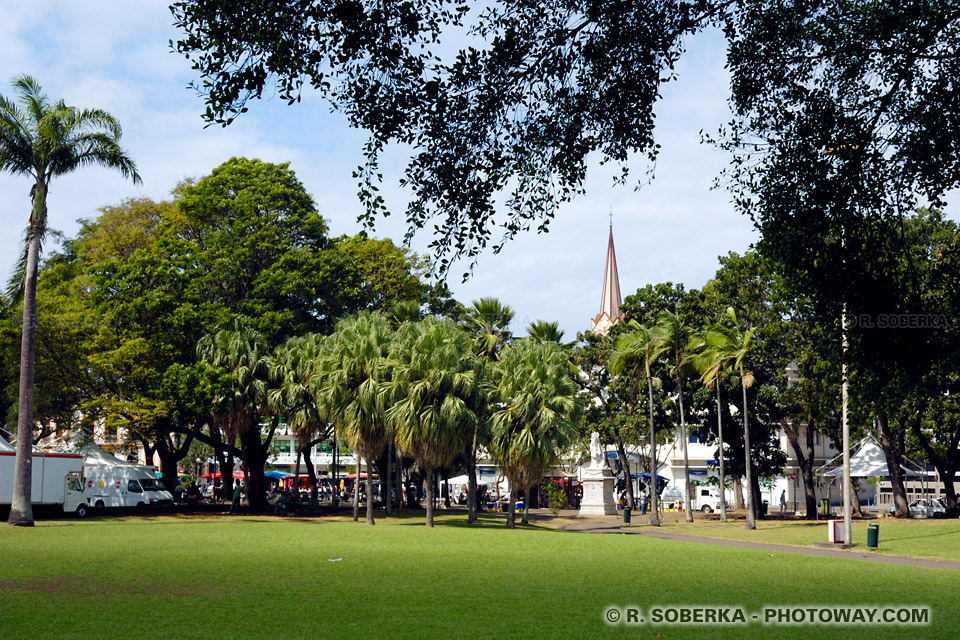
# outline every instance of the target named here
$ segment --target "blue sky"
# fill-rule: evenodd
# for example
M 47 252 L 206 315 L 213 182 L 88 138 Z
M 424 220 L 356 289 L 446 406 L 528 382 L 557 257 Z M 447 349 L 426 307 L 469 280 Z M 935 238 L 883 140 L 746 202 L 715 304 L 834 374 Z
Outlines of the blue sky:
M 103 169 L 87 169 L 54 181 L 48 203 L 51 226 L 72 236 L 77 230 L 76 219 L 95 217 L 98 208 L 140 195 L 163 200 L 181 178 L 202 176 L 231 156 L 255 157 L 272 162 L 289 162 L 336 234 L 359 232 L 356 184 L 350 173 L 362 160 L 363 132 L 352 130 L 315 95 L 307 93 L 301 103 L 290 108 L 281 100 L 264 100 L 250 105 L 250 111 L 228 128 L 204 128 L 202 99 L 186 87 L 195 78 L 186 60 L 171 52 L 167 41 L 177 37 L 166 2 L 76 1 L 37 0 L 31 3 L 2 3 L 0 20 L 0 93 L 11 95 L 7 80 L 23 72 L 34 76 L 50 96 L 80 107 L 100 107 L 116 116 L 124 127 L 123 144 L 136 161 L 144 181 L 138 187 Z M 614 167 L 593 165 L 588 174 L 586 195 L 561 208 L 547 235 L 522 234 L 498 255 L 482 255 L 468 283 L 459 282 L 463 268 L 455 268 L 448 282 L 456 296 L 466 303 L 482 296 L 496 296 L 516 310 L 515 332 L 535 319 L 556 320 L 571 338 L 599 311 L 609 215 L 611 208 L 623 296 L 646 284 L 669 280 L 698 288 L 715 273 L 718 254 L 744 250 L 758 238 L 749 220 L 733 212 L 727 192 L 710 188 L 727 160 L 720 150 L 700 144 L 700 130 L 713 131 L 729 119 L 723 41 L 718 33 L 710 33 L 689 42 L 689 50 L 676 69 L 681 79 L 663 87 L 664 101 L 656 108 L 661 155 L 652 184 L 634 188 L 645 177 L 643 161 L 634 162 L 631 186 L 613 187 Z M 13 264 L 29 209 L 29 179 L 0 173 L 0 275 L 4 282 Z M 402 212 L 406 199 L 396 184 L 402 170 L 402 154 L 393 153 L 384 167 L 385 195 L 392 210 Z M 375 235 L 401 240 L 405 229 L 400 215 L 379 222 Z M 424 253 L 429 236 L 416 237 L 411 248 Z

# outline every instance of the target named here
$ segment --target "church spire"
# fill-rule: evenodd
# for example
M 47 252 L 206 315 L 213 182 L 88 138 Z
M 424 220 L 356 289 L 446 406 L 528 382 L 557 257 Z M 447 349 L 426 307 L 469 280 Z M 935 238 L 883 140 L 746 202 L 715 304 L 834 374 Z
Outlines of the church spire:
M 611 327 L 624 316 L 620 311 L 621 297 L 612 228 L 612 210 L 610 216 L 610 226 L 600 312 L 591 322 L 591 330 L 594 334 L 605 336 Z

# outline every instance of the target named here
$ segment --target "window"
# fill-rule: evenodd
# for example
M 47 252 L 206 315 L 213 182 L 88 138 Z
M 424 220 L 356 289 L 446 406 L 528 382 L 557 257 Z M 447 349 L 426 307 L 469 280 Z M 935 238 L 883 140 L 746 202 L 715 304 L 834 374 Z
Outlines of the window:
M 278 439 L 276 443 L 278 454 L 283 455 L 288 455 L 291 453 L 291 449 L 292 441 L 285 439 Z
M 142 493 L 143 490 L 137 480 L 129 480 L 127 490 L 132 493 Z
M 690 443 L 694 444 L 699 442 L 699 440 L 698 436 L 694 433 L 690 433 L 689 436 L 689 443 Z

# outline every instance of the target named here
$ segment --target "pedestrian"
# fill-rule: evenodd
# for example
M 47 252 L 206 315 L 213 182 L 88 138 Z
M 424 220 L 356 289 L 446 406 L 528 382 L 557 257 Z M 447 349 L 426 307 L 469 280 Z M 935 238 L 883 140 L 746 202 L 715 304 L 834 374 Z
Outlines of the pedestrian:
M 641 515 L 645 515 L 647 511 L 647 493 L 644 487 L 640 492 L 640 505 Z
M 229 514 L 239 513 L 239 509 L 241 494 L 243 490 L 243 486 L 241 482 L 237 482 L 234 487 L 233 498 L 231 506 L 229 512 Z
M 784 515 L 786 508 L 786 495 L 785 490 L 783 490 L 780 497 L 780 513 Z

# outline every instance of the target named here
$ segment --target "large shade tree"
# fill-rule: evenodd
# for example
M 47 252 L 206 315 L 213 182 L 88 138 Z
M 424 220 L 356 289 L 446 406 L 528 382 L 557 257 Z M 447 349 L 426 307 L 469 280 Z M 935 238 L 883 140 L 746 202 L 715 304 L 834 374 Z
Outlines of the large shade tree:
M 426 508 L 426 527 L 433 527 L 434 483 L 435 470 L 450 465 L 456 456 L 465 450 L 477 428 L 477 416 L 474 410 L 480 399 L 479 361 L 471 354 L 471 339 L 451 322 L 427 318 L 419 322 L 407 322 L 399 330 L 391 350 L 391 377 L 382 386 L 381 392 L 387 406 L 386 416 L 393 429 L 399 450 L 415 459 L 421 470 L 426 472 L 427 499 Z
M 141 181 L 134 162 L 120 146 L 121 128 L 115 117 L 100 109 L 81 109 L 69 106 L 62 100 L 52 102 L 33 78 L 25 75 L 15 78 L 12 85 L 17 100 L 0 95 L 0 171 L 26 176 L 33 181 L 30 191 L 31 209 L 21 265 L 15 273 L 14 285 L 23 301 L 23 313 L 17 433 L 17 448 L 13 492 L 8 523 L 16 525 L 33 525 L 31 500 L 33 411 L 34 397 L 34 337 L 36 329 L 36 289 L 41 247 L 47 228 L 47 195 L 52 179 L 88 166 L 100 166 L 116 170 L 136 182 Z
M 369 461 L 366 482 L 366 524 L 374 525 L 373 484 L 372 475 L 369 471 L 370 461 L 378 458 L 392 435 L 385 418 L 378 388 L 389 373 L 388 359 L 394 331 L 385 317 L 376 312 L 361 312 L 337 323 L 334 333 L 325 341 L 311 379 L 314 395 L 325 418 L 334 424 L 338 439 L 346 441 L 354 450 L 358 459 L 354 500 L 354 519 L 358 520 L 360 457 Z
M 496 368 L 495 379 L 489 390 L 494 408 L 491 417 L 491 451 L 509 481 L 511 494 L 506 527 L 515 528 L 514 507 L 518 490 L 526 490 L 540 482 L 542 475 L 556 463 L 560 455 L 578 436 L 577 420 L 581 412 L 577 384 L 572 378 L 567 354 L 555 342 L 540 343 L 528 338 L 518 340 L 505 350 Z

